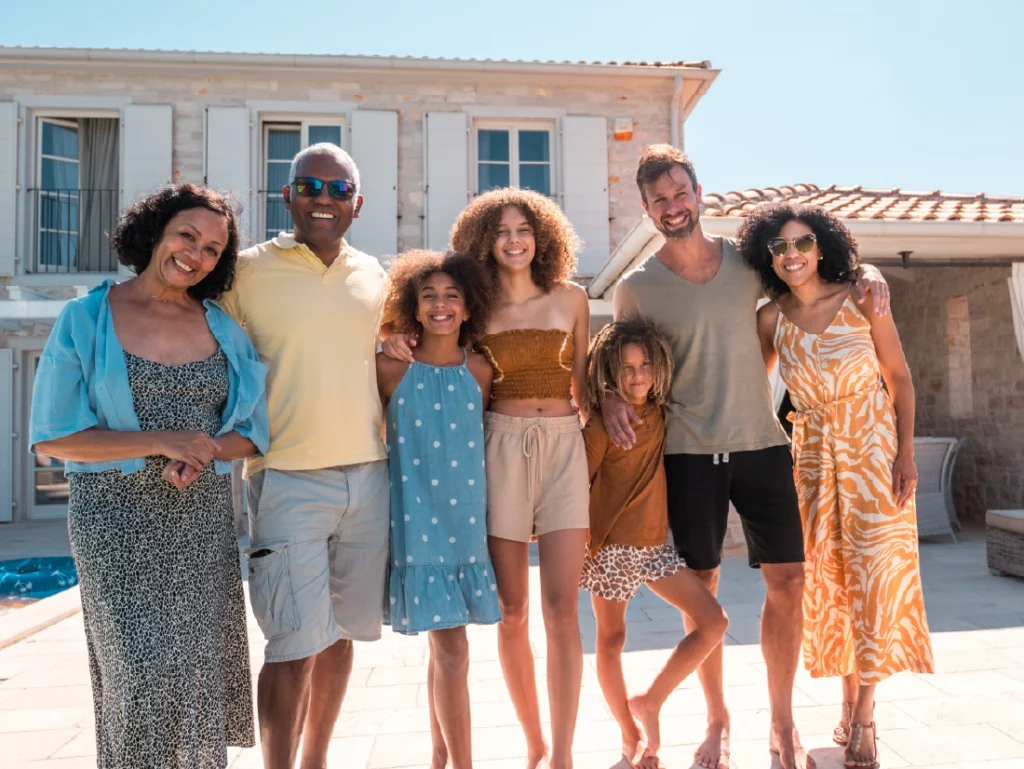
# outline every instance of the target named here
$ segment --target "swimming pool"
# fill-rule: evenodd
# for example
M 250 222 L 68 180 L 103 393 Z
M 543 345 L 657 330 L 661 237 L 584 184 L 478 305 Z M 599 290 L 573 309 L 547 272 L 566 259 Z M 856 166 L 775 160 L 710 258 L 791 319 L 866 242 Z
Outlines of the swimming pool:
M 77 584 L 78 578 L 72 557 L 49 557 L 47 558 L 31 558 L 0 561 L 0 612 L 7 608 L 15 608 L 29 604 L 60 592 Z

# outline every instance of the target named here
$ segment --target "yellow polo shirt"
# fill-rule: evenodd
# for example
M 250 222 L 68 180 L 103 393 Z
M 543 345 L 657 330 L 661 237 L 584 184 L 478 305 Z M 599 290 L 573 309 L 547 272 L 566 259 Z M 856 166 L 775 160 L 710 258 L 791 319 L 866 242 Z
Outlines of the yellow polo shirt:
M 381 435 L 382 408 L 376 383 L 375 354 L 387 291 L 387 276 L 377 260 L 346 245 L 329 269 L 305 246 L 284 234 L 240 253 L 233 288 L 220 299 L 221 306 L 245 328 L 264 363 L 268 366 L 267 395 L 270 425 L 270 446 L 265 456 L 249 458 L 244 469 L 247 478 L 263 469 L 306 470 L 355 464 L 387 458 Z

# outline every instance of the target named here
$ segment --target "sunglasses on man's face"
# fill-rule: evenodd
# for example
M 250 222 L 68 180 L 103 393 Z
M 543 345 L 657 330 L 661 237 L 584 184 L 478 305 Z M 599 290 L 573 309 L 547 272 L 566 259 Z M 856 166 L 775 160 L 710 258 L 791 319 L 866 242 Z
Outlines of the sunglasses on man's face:
M 790 245 L 795 246 L 798 252 L 806 254 L 811 251 L 816 243 L 816 237 L 814 233 L 808 233 L 790 240 L 779 236 L 768 241 L 768 249 L 772 256 L 777 259 L 784 257 L 789 251 Z
M 332 181 L 326 182 L 314 177 L 298 177 L 291 183 L 291 189 L 300 196 L 308 198 L 317 198 L 326 185 L 329 196 L 333 199 L 341 201 L 349 201 L 354 197 L 356 190 L 355 184 L 347 181 Z

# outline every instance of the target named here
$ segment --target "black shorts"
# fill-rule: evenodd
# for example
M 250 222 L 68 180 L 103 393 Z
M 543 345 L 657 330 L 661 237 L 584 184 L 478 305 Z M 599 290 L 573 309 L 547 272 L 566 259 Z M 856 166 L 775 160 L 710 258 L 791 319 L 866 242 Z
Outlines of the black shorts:
M 731 500 L 741 519 L 751 567 L 767 564 L 799 563 L 804 561 L 803 533 L 793 475 L 792 455 L 787 445 L 758 450 L 716 455 L 667 454 L 664 459 L 667 479 L 668 515 L 676 548 L 691 569 L 710 570 L 720 566 Z

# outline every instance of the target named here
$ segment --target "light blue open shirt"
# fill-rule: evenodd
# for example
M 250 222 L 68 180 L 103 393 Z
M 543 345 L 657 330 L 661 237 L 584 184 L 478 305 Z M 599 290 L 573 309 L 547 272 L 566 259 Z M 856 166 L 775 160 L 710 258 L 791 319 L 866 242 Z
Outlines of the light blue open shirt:
M 123 350 L 115 331 L 108 295 L 112 280 L 91 289 L 87 295 L 68 302 L 59 315 L 41 356 L 34 384 L 30 424 L 30 444 L 33 454 L 38 443 L 64 437 L 91 428 L 118 431 L 141 431 L 134 407 Z M 250 439 L 261 453 L 269 446 L 269 428 L 266 403 L 265 380 L 267 371 L 243 329 L 214 302 L 207 299 L 204 304 L 207 323 L 228 361 L 229 394 L 222 414 L 223 424 L 218 436 L 235 431 Z M 94 473 L 117 468 L 127 474 L 143 469 L 144 457 L 100 462 L 66 462 L 65 472 Z M 215 460 L 215 469 L 218 474 L 230 473 L 231 461 Z

